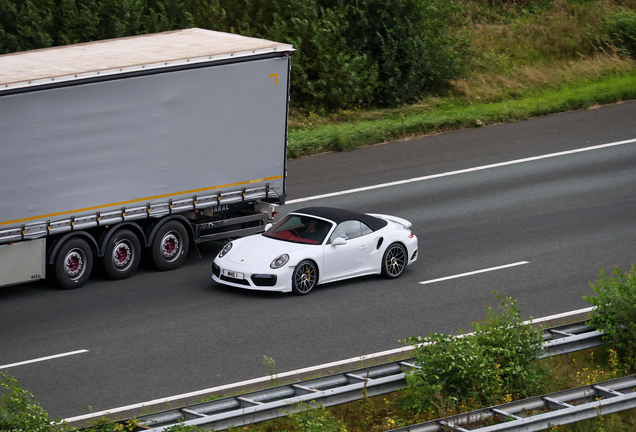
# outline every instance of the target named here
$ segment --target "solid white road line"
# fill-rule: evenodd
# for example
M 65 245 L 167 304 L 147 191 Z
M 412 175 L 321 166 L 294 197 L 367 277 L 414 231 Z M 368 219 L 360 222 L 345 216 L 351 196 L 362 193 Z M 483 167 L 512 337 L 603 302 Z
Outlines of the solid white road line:
M 219 391 L 226 391 L 257 383 L 266 382 L 272 380 L 272 375 L 240 382 L 201 390 L 197 391 L 131 405 L 87 414 L 69 418 L 62 420 L 69 423 L 108 415 L 126 411 L 179 400 L 195 396 L 200 396 Z M 359 367 L 359 363 L 362 361 L 385 356 L 394 355 L 413 350 L 414 346 L 407 346 L 399 348 L 353 358 L 277 374 L 274 379 L 297 376 L 309 372 L 321 371 L 335 367 L 349 364 Z M 594 308 L 590 308 L 582 309 L 525 321 L 524 324 L 537 323 L 549 321 L 579 314 L 591 312 Z
M 0 365 L 0 370 L 13 367 L 49 360 L 62 357 L 85 353 L 90 351 L 82 349 L 84 350 L 79 350 L 55 355 L 29 360 L 15 363 L 4 365 Z
M 319 195 L 287 201 L 285 204 L 294 204 L 314 200 L 367 191 L 370 190 L 400 185 L 456 175 L 480 171 L 495 168 L 518 164 L 568 155 L 603 149 L 627 144 L 636 143 L 636 139 L 627 140 L 582 148 L 566 151 L 542 155 L 476 167 L 454 171 L 420 177 L 403 180 L 336 192 Z
M 465 273 L 449 276 L 431 280 L 418 282 L 423 285 L 443 281 L 459 278 L 472 275 L 488 272 L 494 271 L 507 268 L 518 266 L 530 263 L 526 261 L 523 261 L 510 264 L 494 267 L 483 269 Z
M 562 318 L 566 318 L 569 316 L 587 313 L 589 313 L 595 309 L 595 307 L 586 308 L 553 315 L 545 317 L 524 321 L 524 324 L 528 324 L 533 323 L 533 324 L 550 321 Z

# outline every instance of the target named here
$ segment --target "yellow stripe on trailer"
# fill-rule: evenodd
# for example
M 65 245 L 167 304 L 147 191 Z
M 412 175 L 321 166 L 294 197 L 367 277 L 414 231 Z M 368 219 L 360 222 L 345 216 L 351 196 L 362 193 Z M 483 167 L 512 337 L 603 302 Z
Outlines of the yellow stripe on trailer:
M 263 182 L 273 180 L 282 179 L 283 175 L 234 183 L 191 190 L 153 196 L 107 204 L 60 212 L 53 213 L 8 221 L 0 222 L 0 226 L 9 224 L 25 222 L 33 220 L 42 219 L 70 214 L 86 212 L 87 211 L 113 207 L 118 206 L 122 206 L 128 204 L 151 200 L 201 192 L 212 190 Z

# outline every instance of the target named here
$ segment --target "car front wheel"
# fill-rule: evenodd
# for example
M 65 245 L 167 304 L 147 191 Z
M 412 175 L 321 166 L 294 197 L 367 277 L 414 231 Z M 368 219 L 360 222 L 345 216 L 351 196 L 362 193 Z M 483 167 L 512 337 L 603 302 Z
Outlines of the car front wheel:
M 314 288 L 318 280 L 318 274 L 316 265 L 310 261 L 306 260 L 299 263 L 295 268 L 292 278 L 292 292 L 296 295 L 306 295 Z
M 407 251 L 400 243 L 392 243 L 386 250 L 383 257 L 382 266 L 382 275 L 388 278 L 397 278 L 402 274 L 407 264 Z

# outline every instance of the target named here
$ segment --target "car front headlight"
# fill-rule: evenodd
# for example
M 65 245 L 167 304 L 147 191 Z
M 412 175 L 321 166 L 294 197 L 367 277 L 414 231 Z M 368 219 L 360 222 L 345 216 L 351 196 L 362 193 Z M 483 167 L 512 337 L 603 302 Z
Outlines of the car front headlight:
M 221 258 L 227 254 L 231 249 L 233 245 L 231 242 L 225 245 L 220 252 L 219 251 L 218 257 Z
M 275 260 L 274 259 L 270 265 L 270 268 L 275 269 L 277 269 L 283 266 L 287 263 L 289 259 L 289 255 L 285 254 L 278 256 Z

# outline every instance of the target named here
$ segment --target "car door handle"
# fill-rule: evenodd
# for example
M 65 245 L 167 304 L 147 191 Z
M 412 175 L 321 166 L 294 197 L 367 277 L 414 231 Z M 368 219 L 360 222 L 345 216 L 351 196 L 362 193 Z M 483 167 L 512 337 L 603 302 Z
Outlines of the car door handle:
M 361 250 L 368 248 L 367 247 L 367 245 L 364 245 L 359 248 Z

